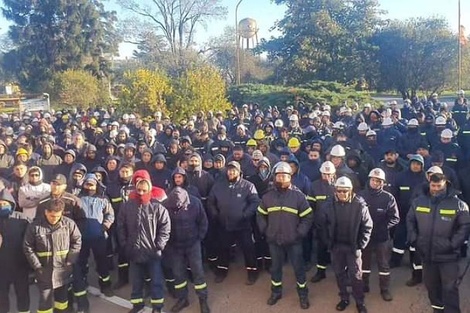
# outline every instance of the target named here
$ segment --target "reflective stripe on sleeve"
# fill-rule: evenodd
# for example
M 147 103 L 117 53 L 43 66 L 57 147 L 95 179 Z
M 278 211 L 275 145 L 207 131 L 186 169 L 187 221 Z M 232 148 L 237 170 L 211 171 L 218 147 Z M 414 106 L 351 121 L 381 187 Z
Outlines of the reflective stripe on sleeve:
M 299 217 L 304 217 L 309 214 L 313 211 L 312 208 L 309 207 L 309 208 L 305 210 L 299 214 Z

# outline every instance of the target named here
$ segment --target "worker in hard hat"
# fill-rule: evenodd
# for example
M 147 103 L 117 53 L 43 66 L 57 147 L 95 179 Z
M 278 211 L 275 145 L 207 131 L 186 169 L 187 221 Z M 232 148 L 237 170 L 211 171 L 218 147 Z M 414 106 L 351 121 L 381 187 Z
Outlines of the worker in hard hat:
M 369 279 L 371 272 L 371 260 L 372 254 L 375 254 L 378 267 L 380 294 L 384 301 L 392 301 L 393 297 L 390 291 L 390 268 L 389 263 L 391 252 L 390 229 L 399 223 L 400 219 L 398 208 L 395 198 L 392 194 L 384 190 L 386 179 L 385 172 L 379 168 L 373 168 L 368 175 L 369 179 L 367 188 L 359 193 L 367 203 L 370 214 L 374 225 L 370 241 L 363 253 L 362 259 L 363 263 L 362 266 L 364 286 L 364 292 L 370 292 Z
M 330 161 L 324 161 L 319 170 L 321 174 L 321 178 L 313 182 L 310 191 L 306 197 L 314 211 L 314 226 L 316 247 L 317 259 L 317 271 L 313 278 L 312 276 L 311 282 L 316 283 L 326 278 L 326 272 L 327 266 L 330 262 L 330 255 L 328 251 L 327 243 L 323 241 L 319 231 L 322 225 L 318 223 L 321 219 L 320 217 L 328 208 L 325 204 L 334 197 L 334 183 L 336 180 L 336 170 L 334 164 Z
M 336 310 L 343 311 L 348 307 L 350 294 L 347 289 L 349 281 L 352 288 L 352 294 L 355 300 L 358 313 L 367 313 L 367 309 L 365 305 L 364 286 L 362 278 L 362 252 L 367 246 L 370 240 L 373 227 L 373 222 L 368 209 L 367 204 L 362 197 L 357 196 L 353 191 L 353 186 L 352 182 L 349 178 L 342 176 L 337 179 L 335 183 L 335 197 L 331 199 L 328 204 L 330 208 L 323 217 L 324 221 L 321 233 L 330 250 L 332 264 L 335 274 L 341 300 L 336 306 Z
M 272 260 L 271 271 L 271 295 L 266 303 L 269 305 L 275 305 L 282 297 L 282 270 L 284 263 L 286 252 L 292 264 L 297 282 L 297 290 L 300 302 L 301 309 L 308 309 L 310 305 L 308 297 L 308 290 L 302 250 L 302 239 L 306 236 L 312 225 L 313 217 L 313 212 L 303 193 L 291 183 L 292 169 L 288 163 L 284 162 L 278 162 L 273 169 L 274 175 L 274 188 L 271 189 L 264 195 L 258 208 L 257 220 L 260 232 L 265 235 L 268 243 Z

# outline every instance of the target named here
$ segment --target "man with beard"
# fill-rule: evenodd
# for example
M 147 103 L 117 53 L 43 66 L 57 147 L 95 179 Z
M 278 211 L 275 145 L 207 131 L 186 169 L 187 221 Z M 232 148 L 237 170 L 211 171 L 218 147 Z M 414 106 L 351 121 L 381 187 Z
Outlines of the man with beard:
M 378 167 L 382 169 L 385 173 L 387 180 L 385 185 L 384 190 L 391 192 L 395 189 L 397 176 L 404 170 L 404 166 L 401 163 L 401 159 L 399 159 L 399 155 L 395 149 L 391 148 L 385 151 L 384 158 L 380 163 Z
M 291 183 L 292 170 L 290 164 L 283 162 L 279 162 L 274 169 L 275 180 L 274 181 L 275 187 L 267 192 L 263 197 L 258 209 L 257 222 L 261 233 L 267 236 L 266 239 L 269 245 L 270 253 L 272 259 L 271 272 L 271 295 L 267 302 L 268 305 L 275 305 L 282 297 L 282 269 L 285 259 L 285 254 L 287 253 L 295 272 L 297 283 L 297 290 L 300 302 L 300 307 L 305 310 L 309 308 L 308 291 L 305 269 L 303 262 L 302 247 L 302 239 L 306 236 L 312 225 L 312 210 L 307 201 L 304 194 Z
M 319 170 L 321 165 L 321 155 L 319 150 L 315 148 L 312 148 L 308 153 L 308 160 L 305 161 L 300 163 L 300 172 L 307 176 L 311 182 L 318 180 L 320 178 L 320 174 Z
M 256 281 L 258 277 L 258 270 L 256 266 L 256 257 L 255 248 L 252 238 L 252 228 L 251 219 L 256 213 L 256 209 L 259 203 L 259 198 L 254 185 L 241 177 L 241 171 L 240 164 L 235 161 L 231 161 L 227 166 L 226 180 L 221 180 L 214 185 L 209 195 L 207 203 L 210 218 L 218 223 L 219 258 L 218 262 L 215 282 L 220 283 L 225 279 L 228 273 L 230 257 L 230 249 L 233 242 L 237 241 L 240 245 L 244 255 L 247 274 L 246 285 L 253 285 Z
M 329 161 L 325 161 L 321 166 L 319 170 L 321 174 L 321 178 L 313 182 L 310 191 L 306 197 L 314 211 L 314 227 L 317 255 L 317 273 L 312 277 L 311 282 L 316 283 L 326 278 L 326 272 L 327 266 L 330 262 L 330 255 L 328 251 L 327 243 L 323 241 L 320 235 L 320 230 L 322 226 L 318 223 L 320 216 L 326 214 L 325 211 L 329 208 L 325 205 L 334 195 L 334 183 L 336 180 L 336 170 L 334 164 Z
M 407 217 L 408 241 L 411 245 L 416 247 L 423 261 L 424 282 L 428 291 L 428 296 L 435 313 L 442 312 L 460 313 L 460 305 L 458 285 L 456 282 L 459 278 L 459 257 L 460 247 L 468 237 L 470 232 L 470 220 L 468 206 L 458 198 L 458 194 L 447 182 L 445 175 L 437 173 L 431 175 L 428 190 L 413 201 Z
M 63 162 L 63 161 L 58 155 L 54 154 L 53 148 L 53 144 L 47 141 L 42 147 L 42 155 L 37 162 L 37 166 L 38 166 L 42 169 L 44 182 L 50 182 L 51 179 L 54 173 L 55 168 Z

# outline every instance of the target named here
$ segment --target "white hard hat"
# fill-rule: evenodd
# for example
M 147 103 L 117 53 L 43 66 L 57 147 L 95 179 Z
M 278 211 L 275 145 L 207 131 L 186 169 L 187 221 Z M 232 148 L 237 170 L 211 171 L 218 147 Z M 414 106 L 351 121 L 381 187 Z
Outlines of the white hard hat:
M 51 114 L 49 113 L 45 113 L 44 116 L 44 118 L 48 119 L 46 118 L 51 118 Z
M 122 118 L 125 120 L 129 119 L 129 115 L 126 113 L 124 114 L 123 114 Z
M 277 119 L 274 124 L 274 126 L 279 128 L 283 127 L 284 124 L 282 120 L 281 119 Z
M 373 130 L 368 130 L 366 134 L 366 137 L 372 136 L 376 136 L 377 135 L 375 131 Z
M 435 121 L 435 125 L 445 125 L 446 123 L 446 119 L 442 116 L 438 116 L 440 117 L 437 117 Z
M 334 165 L 331 161 L 326 161 L 324 162 L 323 162 L 319 170 L 322 174 L 334 174 L 336 173 L 336 169 Z
M 364 108 L 371 108 L 372 107 L 370 103 L 366 103 L 365 105 L 364 103 Z
M 334 129 L 343 129 L 345 128 L 345 124 L 343 122 L 339 121 L 338 121 L 334 123 L 333 126 Z
M 351 180 L 347 177 L 343 176 L 339 178 L 338 178 L 335 183 L 335 187 L 338 188 L 347 188 L 351 189 L 353 188 Z
M 364 122 L 362 122 L 358 125 L 357 130 L 360 131 L 367 131 L 369 128 L 368 124 Z
M 429 168 L 426 172 L 428 174 L 443 174 L 443 173 L 442 169 L 438 166 L 433 166 Z
M 134 119 L 137 117 L 133 114 L 130 114 L 129 117 L 129 119 Z
M 407 126 L 419 126 L 418 120 L 413 118 L 414 119 L 410 119 Z
M 328 111 L 323 111 L 321 115 L 324 116 L 331 116 L 331 113 Z
M 344 147 L 340 145 L 334 145 L 331 150 L 330 155 L 336 157 L 345 157 L 346 155 L 346 153 Z
M 98 112 L 94 112 L 93 115 L 95 117 L 99 117 L 100 115 L 100 113 Z
M 281 173 L 292 174 L 292 169 L 290 165 L 286 162 L 279 162 L 275 165 L 274 172 L 276 174 Z
M 465 91 L 464 90 L 460 90 L 456 93 L 459 95 L 465 95 Z
M 385 117 L 387 118 L 384 118 L 382 122 L 382 126 L 388 126 L 393 125 L 393 122 L 391 118 L 389 117 Z
M 385 173 L 382 169 L 378 168 L 375 168 L 371 170 L 368 176 L 370 178 L 375 178 L 380 179 L 384 181 L 386 180 L 385 177 Z
M 295 114 L 293 114 L 289 117 L 289 121 L 298 121 L 299 120 L 297 115 Z
M 444 129 L 442 132 L 440 137 L 443 138 L 447 138 L 449 139 L 453 137 L 453 134 L 451 130 L 449 129 Z

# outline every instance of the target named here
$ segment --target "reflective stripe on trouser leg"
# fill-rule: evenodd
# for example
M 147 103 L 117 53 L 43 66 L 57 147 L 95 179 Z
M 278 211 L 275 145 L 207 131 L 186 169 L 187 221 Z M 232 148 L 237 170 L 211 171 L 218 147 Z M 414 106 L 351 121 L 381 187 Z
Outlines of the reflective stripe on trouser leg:
M 285 255 L 285 251 L 284 247 L 279 245 L 273 244 L 269 244 L 270 255 L 272 259 L 271 268 L 271 289 L 272 293 L 278 294 L 282 294 L 282 278 L 283 274 L 282 271 L 284 263 Z

